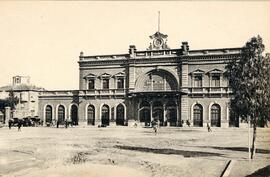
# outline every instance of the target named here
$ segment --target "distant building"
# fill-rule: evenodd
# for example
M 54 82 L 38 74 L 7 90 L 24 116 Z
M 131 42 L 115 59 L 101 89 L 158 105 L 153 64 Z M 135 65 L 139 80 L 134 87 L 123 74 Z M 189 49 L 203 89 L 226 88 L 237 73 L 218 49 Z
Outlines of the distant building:
M 38 97 L 39 91 L 44 90 L 43 88 L 37 87 L 34 85 L 30 84 L 30 77 L 28 76 L 14 76 L 13 79 L 12 85 L 11 85 L 0 87 L 0 99 L 5 99 L 9 97 L 9 93 L 12 91 L 14 94 L 14 96 L 18 98 L 19 102 L 16 106 L 14 111 L 12 112 L 13 118 L 20 118 L 33 117 L 38 116 Z
M 206 126 L 207 123 L 215 127 L 239 126 L 239 120 L 230 113 L 229 100 L 232 93 L 224 76 L 225 67 L 229 60 L 240 57 L 241 48 L 227 48 L 213 49 L 191 50 L 188 42 L 182 42 L 182 45 L 175 49 L 170 49 L 167 43 L 167 36 L 157 31 L 154 35 L 150 36 L 151 42 L 147 50 L 138 51 L 134 45 L 131 45 L 127 54 L 86 56 L 82 51 L 78 60 L 80 77 L 79 90 L 68 90 L 46 91 L 40 92 L 39 99 L 39 117 L 43 118 L 44 123 L 58 120 L 62 125 L 65 120 L 70 120 L 76 125 L 97 125 L 101 124 L 108 125 L 131 125 L 135 122 L 142 125 L 149 125 L 152 120 L 159 120 L 161 126 L 180 126 L 185 125 L 188 121 L 192 126 L 199 127 Z

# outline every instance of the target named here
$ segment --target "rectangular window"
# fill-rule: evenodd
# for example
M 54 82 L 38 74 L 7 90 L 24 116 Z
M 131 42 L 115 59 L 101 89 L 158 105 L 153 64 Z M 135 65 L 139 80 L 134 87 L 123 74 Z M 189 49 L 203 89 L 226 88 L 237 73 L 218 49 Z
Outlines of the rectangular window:
M 103 89 L 109 89 L 109 79 L 104 79 L 102 80 L 103 84 Z
M 195 75 L 194 78 L 194 87 L 202 87 L 202 76 L 200 75 Z
M 95 81 L 96 80 L 92 79 L 88 81 L 88 88 L 89 90 L 94 89 L 95 89 Z
M 214 87 L 220 87 L 220 76 L 218 75 L 213 75 L 212 77 L 212 81 L 211 86 Z
M 123 89 L 124 87 L 124 78 L 118 78 L 117 81 L 117 88 L 119 89 Z

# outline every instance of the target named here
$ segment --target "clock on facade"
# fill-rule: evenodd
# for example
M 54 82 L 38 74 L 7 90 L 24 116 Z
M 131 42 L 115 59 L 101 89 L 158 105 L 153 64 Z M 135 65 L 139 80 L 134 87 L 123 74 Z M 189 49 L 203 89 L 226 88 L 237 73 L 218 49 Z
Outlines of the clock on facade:
M 155 38 L 153 42 L 154 46 L 159 48 L 160 47 L 161 47 L 163 43 L 163 39 L 161 38 Z

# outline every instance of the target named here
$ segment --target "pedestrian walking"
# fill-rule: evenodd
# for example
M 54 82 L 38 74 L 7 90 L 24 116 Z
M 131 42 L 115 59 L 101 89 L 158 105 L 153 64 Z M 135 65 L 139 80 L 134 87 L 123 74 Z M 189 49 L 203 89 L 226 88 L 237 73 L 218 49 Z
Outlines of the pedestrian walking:
M 190 123 L 189 120 L 186 120 L 186 125 L 187 123 L 188 127 L 190 127 Z
M 20 120 L 18 120 L 18 131 L 21 131 L 22 121 Z
M 65 128 L 69 128 L 68 127 L 69 122 L 66 120 L 65 121 Z
M 207 126 L 208 132 L 212 132 L 210 125 L 207 123 Z
M 12 125 L 12 121 L 11 118 L 8 122 L 9 129 L 11 129 Z
M 57 128 L 59 128 L 59 121 L 57 119 Z
M 157 126 L 158 126 L 156 121 L 154 120 L 150 123 L 152 123 L 153 131 L 154 129 L 155 134 L 157 134 Z

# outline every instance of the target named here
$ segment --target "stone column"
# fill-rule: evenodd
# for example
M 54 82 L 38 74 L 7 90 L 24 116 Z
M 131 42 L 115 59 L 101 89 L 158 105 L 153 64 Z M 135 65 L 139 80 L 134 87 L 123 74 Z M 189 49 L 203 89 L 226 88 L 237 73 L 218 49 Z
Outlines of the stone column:
M 5 107 L 5 124 L 8 124 L 8 122 L 11 118 L 11 108 L 9 107 Z
M 151 123 L 153 120 L 153 102 L 150 102 L 150 113 Z
M 164 121 L 163 126 L 167 126 L 166 120 L 167 122 L 166 113 L 166 106 L 167 105 L 163 104 L 163 113 Z

